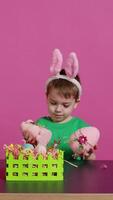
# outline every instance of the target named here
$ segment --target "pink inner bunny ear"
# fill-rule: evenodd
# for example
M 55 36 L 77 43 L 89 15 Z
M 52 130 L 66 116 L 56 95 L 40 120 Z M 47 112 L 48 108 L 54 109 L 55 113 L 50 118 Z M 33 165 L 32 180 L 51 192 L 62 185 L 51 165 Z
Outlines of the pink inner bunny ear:
M 62 67 L 63 57 L 59 49 L 55 49 L 53 52 L 52 63 L 50 67 L 50 72 L 54 75 L 58 74 L 61 70 Z
M 79 67 L 78 60 L 76 54 L 77 53 L 71 52 L 68 57 L 66 64 L 65 69 L 67 76 L 71 77 L 72 78 L 76 77 L 76 76 L 78 73 Z

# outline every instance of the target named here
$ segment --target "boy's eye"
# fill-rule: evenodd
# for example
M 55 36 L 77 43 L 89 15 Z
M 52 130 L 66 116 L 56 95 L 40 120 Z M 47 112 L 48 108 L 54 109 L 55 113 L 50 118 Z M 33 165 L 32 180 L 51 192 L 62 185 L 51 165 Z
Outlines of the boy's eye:
M 50 102 L 51 105 L 56 105 L 56 102 Z
M 66 104 L 62 105 L 66 108 L 67 108 L 71 105 L 64 105 Z
M 63 107 L 67 108 L 71 105 L 67 104 L 63 104 L 62 103 Z M 57 102 L 51 102 L 50 100 L 50 104 L 53 105 L 57 105 Z

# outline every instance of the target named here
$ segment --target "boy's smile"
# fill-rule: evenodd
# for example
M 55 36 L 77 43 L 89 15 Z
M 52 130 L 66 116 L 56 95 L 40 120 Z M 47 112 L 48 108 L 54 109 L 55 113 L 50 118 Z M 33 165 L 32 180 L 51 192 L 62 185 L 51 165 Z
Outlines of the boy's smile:
M 48 111 L 52 120 L 55 122 L 57 122 L 61 123 L 69 121 L 72 117 L 71 114 L 74 109 L 77 105 L 73 96 L 69 97 L 70 98 L 65 98 L 64 96 L 59 94 L 57 89 L 51 89 L 51 91 L 49 93 L 47 97 Z

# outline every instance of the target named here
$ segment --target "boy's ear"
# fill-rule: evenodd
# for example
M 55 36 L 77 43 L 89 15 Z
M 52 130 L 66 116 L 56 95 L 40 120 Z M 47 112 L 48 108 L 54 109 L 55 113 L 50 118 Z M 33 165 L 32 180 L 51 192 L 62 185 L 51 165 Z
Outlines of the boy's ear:
M 48 99 L 48 95 L 46 91 L 45 95 L 46 99 Z
M 75 102 L 74 109 L 76 109 L 80 101 L 76 101 L 78 102 Z

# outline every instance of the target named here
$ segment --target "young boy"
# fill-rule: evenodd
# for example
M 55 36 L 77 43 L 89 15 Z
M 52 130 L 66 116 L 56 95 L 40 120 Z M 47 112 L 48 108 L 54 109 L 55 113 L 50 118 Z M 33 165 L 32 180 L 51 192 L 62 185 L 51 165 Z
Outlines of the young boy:
M 48 146 L 52 146 L 55 142 L 58 146 L 58 148 L 63 150 L 65 159 L 69 160 L 72 159 L 73 151 L 76 158 L 78 156 L 83 157 L 86 159 L 94 159 L 95 157 L 94 151 L 94 147 L 97 143 L 99 138 L 99 131 L 96 129 L 92 127 L 93 131 L 93 135 L 91 136 L 92 132 L 91 132 L 89 137 L 89 133 L 90 131 L 89 127 L 92 128 L 89 125 L 79 118 L 75 117 L 72 116 L 72 112 L 75 110 L 78 105 L 80 101 L 82 90 L 81 84 L 80 81 L 78 74 L 79 67 L 78 65 L 78 61 L 75 53 L 70 53 L 70 54 L 66 63 L 64 69 L 62 69 L 62 64 L 63 60 L 62 55 L 58 49 L 55 49 L 53 53 L 53 59 L 51 68 L 50 68 L 52 75 L 47 81 L 46 86 L 46 93 L 48 110 L 49 116 L 47 117 L 43 117 L 37 120 L 36 124 L 44 127 L 48 129 L 52 132 L 52 136 L 50 142 L 49 140 Z M 30 136 L 30 140 L 35 141 L 35 138 L 34 138 Z M 73 141 L 72 142 L 71 137 L 75 136 Z M 88 140 L 86 131 L 88 134 L 89 140 Z M 80 135 L 78 132 L 80 129 Z M 83 129 L 86 128 L 85 130 Z M 84 135 L 85 132 L 85 137 Z M 90 143 L 91 140 L 91 145 Z

